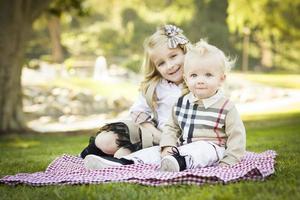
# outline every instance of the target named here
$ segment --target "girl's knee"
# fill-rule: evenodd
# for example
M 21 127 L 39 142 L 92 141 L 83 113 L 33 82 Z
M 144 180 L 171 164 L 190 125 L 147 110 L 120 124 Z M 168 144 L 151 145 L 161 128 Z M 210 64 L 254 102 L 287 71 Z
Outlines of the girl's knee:
M 117 134 L 113 133 L 115 132 L 108 131 L 104 131 L 102 132 L 96 136 L 95 143 L 96 146 L 102 151 L 107 154 L 111 154 L 111 155 L 115 153 L 119 148 L 116 142 L 118 138 Z

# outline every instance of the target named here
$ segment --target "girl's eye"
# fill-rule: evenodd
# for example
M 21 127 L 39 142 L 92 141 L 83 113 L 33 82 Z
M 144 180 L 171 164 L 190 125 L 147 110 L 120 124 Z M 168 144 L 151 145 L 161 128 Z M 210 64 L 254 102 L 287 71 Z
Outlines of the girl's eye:
M 211 77 L 214 76 L 210 73 L 206 73 L 205 76 L 207 77 Z
M 156 65 L 159 67 L 163 65 L 164 63 L 165 62 L 160 62 Z
M 192 74 L 189 76 L 193 78 L 197 77 L 197 74 Z
M 174 58 L 178 55 L 177 54 L 173 54 L 169 57 Z

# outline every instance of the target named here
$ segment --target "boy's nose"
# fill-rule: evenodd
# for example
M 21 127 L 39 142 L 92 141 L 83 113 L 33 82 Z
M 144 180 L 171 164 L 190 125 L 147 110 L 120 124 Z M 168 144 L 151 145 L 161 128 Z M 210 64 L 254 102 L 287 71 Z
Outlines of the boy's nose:
M 197 80 L 197 83 L 200 84 L 204 84 L 205 82 L 203 78 L 199 77 Z

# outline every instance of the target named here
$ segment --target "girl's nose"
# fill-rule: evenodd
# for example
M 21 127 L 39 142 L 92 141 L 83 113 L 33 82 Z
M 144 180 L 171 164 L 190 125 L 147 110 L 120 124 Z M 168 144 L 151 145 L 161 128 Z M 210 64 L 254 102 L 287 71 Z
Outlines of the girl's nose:
M 170 62 L 167 62 L 167 68 L 170 69 L 174 67 L 172 66 L 174 66 L 172 62 L 168 61 Z

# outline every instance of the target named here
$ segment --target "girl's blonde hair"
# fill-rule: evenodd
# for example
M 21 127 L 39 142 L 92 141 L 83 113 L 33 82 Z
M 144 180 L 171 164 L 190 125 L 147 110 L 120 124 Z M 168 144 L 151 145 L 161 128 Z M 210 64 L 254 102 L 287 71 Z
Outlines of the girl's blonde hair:
M 156 68 L 150 57 L 150 53 L 151 49 L 152 49 L 163 44 L 168 45 L 170 36 L 167 35 L 165 28 L 165 26 L 169 26 L 171 25 L 164 25 L 164 26 L 158 27 L 157 31 L 154 33 L 144 41 L 144 58 L 142 66 L 144 77 L 143 81 L 142 81 L 140 86 L 140 90 L 145 97 L 147 94 L 147 90 L 148 90 L 150 86 L 156 86 L 162 78 L 162 77 Z M 153 94 L 150 107 L 155 108 L 157 99 L 155 92 Z M 185 54 L 187 51 L 187 45 L 188 43 L 184 44 L 178 44 L 176 48 L 181 48 Z M 176 33 L 177 35 L 178 36 L 182 38 L 186 38 L 183 34 L 181 30 L 179 29 L 180 31 Z
M 207 43 L 206 40 L 202 39 L 200 41 L 193 45 L 189 45 L 189 47 L 185 56 L 184 63 L 184 71 L 188 65 L 189 60 L 195 58 L 195 57 L 202 58 L 210 56 L 214 56 L 214 60 L 220 64 L 221 69 L 224 74 L 228 73 L 234 65 L 236 61 L 236 58 L 232 58 L 228 56 L 225 55 L 223 51 L 218 48 L 217 47 Z M 187 94 L 189 92 L 187 86 L 184 82 L 183 93 L 183 94 Z

